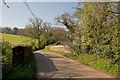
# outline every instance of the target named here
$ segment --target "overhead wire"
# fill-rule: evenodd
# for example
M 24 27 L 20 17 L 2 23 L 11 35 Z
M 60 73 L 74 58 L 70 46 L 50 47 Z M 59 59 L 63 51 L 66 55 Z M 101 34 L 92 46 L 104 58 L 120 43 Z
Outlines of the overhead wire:
M 5 1 L 6 0 L 2 0 L 3 3 L 8 9 L 9 7 Z
M 23 0 L 25 5 L 26 5 L 28 9 L 34 18 L 36 18 L 30 7 L 26 1 L 24 0 Z M 6 0 L 2 0 L 3 3 L 8 9 L 9 7 L 5 1 Z
M 25 4 L 32 15 L 36 20 L 36 17 L 34 13 L 32 11 L 30 7 L 26 1 L 24 0 L 24 4 Z
M 24 0 L 24 3 L 27 7 L 30 12 L 37 22 L 39 22 L 39 20 L 38 19 L 32 11 L 30 7 L 26 1 Z M 39 26 L 40 28 L 40 24 L 39 23 L 37 24 L 38 30 L 38 34 L 40 35 L 41 34 L 40 30 Z

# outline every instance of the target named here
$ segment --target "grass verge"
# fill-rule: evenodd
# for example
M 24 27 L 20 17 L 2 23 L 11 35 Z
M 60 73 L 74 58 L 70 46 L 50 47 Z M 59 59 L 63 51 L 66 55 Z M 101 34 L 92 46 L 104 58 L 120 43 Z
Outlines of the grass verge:
M 50 50 L 50 46 L 46 46 L 44 50 L 42 51 L 47 52 L 53 52 L 64 56 L 72 59 L 77 61 L 81 63 L 92 67 L 96 69 L 107 73 L 108 74 L 109 74 L 115 77 L 118 77 L 118 65 L 115 65 L 109 63 L 111 62 L 107 59 L 103 59 L 97 58 L 98 56 L 94 54 L 92 55 L 85 54 L 77 55 L 70 53 L 66 54 L 66 53 L 60 51 L 56 51 Z
M 16 65 L 12 67 L 5 71 L 4 70 L 4 75 L 2 76 L 2 80 L 9 80 L 7 79 L 18 80 L 24 79 L 28 80 L 26 79 L 30 80 L 34 80 L 35 78 L 35 65 L 36 65 L 34 56 L 32 55 L 28 61 L 24 64 L 22 64 Z
M 43 50 L 43 52 L 52 52 L 62 55 L 66 54 L 65 53 L 60 51 L 54 51 L 50 49 L 50 46 L 46 46 Z

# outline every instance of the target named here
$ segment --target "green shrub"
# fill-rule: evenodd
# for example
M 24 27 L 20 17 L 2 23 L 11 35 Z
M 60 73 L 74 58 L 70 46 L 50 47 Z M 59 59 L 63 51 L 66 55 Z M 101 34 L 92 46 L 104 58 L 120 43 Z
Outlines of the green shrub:
M 2 64 L 3 70 L 12 66 L 12 46 L 9 42 L 3 41 L 2 44 L 2 62 L 3 66 Z
M 3 72 L 5 73 L 2 75 L 2 80 L 10 80 L 8 79 L 13 80 L 17 80 L 26 79 L 31 80 L 35 79 L 35 65 L 36 65 L 34 56 L 32 54 L 26 64 L 19 64 L 15 66 L 13 66 L 7 70 Z
M 39 46 L 40 50 L 41 49 L 45 48 L 47 41 L 47 40 L 44 35 L 41 35 L 40 38 L 40 42 L 41 42 Z
M 2 80 L 6 80 L 10 79 L 15 80 L 19 80 L 21 78 L 26 78 L 30 80 L 33 80 L 35 77 L 35 64 L 36 66 L 34 56 L 32 55 L 29 57 L 28 62 L 27 60 L 25 64 L 23 64 L 13 65 L 12 62 L 12 46 L 9 42 L 3 41 L 2 44 Z

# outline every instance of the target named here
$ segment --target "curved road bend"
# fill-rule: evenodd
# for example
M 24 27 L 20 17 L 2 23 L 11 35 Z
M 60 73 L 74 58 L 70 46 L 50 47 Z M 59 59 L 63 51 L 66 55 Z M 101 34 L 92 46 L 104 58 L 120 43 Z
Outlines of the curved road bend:
M 40 50 L 37 51 L 36 52 L 35 50 L 34 55 L 36 59 L 36 77 L 37 79 L 42 78 L 114 78 L 111 76 L 106 74 L 91 68 L 80 63 L 70 59 L 58 54 L 56 54 L 52 52 L 46 52 L 48 53 L 43 52 Z

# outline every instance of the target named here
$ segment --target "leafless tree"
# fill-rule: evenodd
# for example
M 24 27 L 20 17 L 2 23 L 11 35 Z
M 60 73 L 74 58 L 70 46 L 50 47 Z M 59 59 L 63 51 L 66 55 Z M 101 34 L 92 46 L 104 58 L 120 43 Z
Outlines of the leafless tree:
M 26 26 L 25 31 L 25 35 L 26 35 L 34 39 L 37 39 L 38 41 L 39 46 L 40 44 L 40 37 L 43 32 L 42 28 L 43 24 L 43 21 L 39 18 L 32 19 L 30 18 L 29 22 L 31 22 L 27 25 Z

